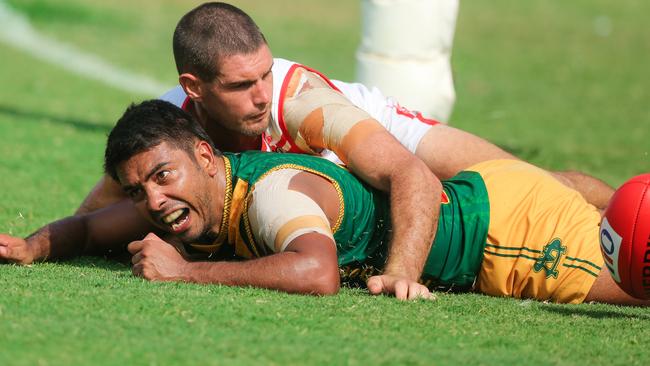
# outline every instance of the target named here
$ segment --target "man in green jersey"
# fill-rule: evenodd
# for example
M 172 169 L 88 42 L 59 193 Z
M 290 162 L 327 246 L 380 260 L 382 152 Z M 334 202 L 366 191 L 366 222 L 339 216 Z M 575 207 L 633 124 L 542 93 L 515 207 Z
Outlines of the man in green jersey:
M 144 239 L 128 244 L 135 275 L 151 280 L 176 281 L 262 287 L 289 292 L 326 295 L 337 293 L 342 281 L 353 282 L 382 271 L 391 234 L 388 197 L 355 178 L 345 168 L 313 156 L 253 152 L 223 155 L 215 149 L 199 125 L 180 109 L 163 101 L 149 101 L 128 109 L 109 135 L 105 157 L 105 171 L 118 181 L 133 203 L 59 221 L 43 228 L 26 240 L 0 235 L 0 258 L 13 262 L 26 263 L 46 258 L 59 258 L 81 253 L 100 254 L 121 249 L 135 233 L 151 231 Z M 421 279 L 428 289 L 439 287 L 479 291 L 487 294 L 576 303 L 594 301 L 622 304 L 643 304 L 620 291 L 602 265 L 603 261 L 598 248 L 598 211 L 573 190 L 568 189 L 544 171 L 514 159 L 481 163 L 444 182 L 438 230 Z M 529 215 L 535 215 L 540 225 L 530 224 Z M 515 187 L 502 188 L 510 181 Z M 121 220 L 119 225 L 105 225 Z

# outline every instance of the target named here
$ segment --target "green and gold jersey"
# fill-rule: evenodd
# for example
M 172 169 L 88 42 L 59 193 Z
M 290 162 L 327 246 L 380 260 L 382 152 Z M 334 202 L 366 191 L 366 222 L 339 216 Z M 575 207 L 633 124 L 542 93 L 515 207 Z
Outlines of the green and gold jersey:
M 256 183 L 271 173 L 281 169 L 294 169 L 314 173 L 330 181 L 338 193 L 339 205 L 339 215 L 332 229 L 337 248 L 338 260 L 343 282 L 354 284 L 363 284 L 368 276 L 381 272 L 385 263 L 391 235 L 391 226 L 389 200 L 385 194 L 361 182 L 344 168 L 318 157 L 292 154 L 275 154 L 251 151 L 239 154 L 224 154 L 227 182 L 223 229 L 214 245 L 193 247 L 213 253 L 227 243 L 239 257 L 252 258 L 272 254 L 269 246 L 257 242 L 252 232 L 248 211 L 251 193 Z M 478 173 L 464 172 L 443 184 L 444 190 L 438 229 L 432 249 L 426 263 L 422 280 L 429 285 L 457 286 L 464 287 L 471 286 L 480 266 L 486 239 L 489 220 L 489 205 L 485 186 Z M 276 209 L 283 210 L 280 203 Z

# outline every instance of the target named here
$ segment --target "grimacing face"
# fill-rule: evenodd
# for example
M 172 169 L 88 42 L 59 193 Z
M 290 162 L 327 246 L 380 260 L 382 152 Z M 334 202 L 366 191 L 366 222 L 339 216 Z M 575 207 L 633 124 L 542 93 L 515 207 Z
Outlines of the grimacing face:
M 219 66 L 219 73 L 213 82 L 203 82 L 203 93 L 201 103 L 211 120 L 220 124 L 227 129 L 248 136 L 260 136 L 268 126 L 271 113 L 273 86 L 272 68 L 273 64 L 273 58 L 268 45 L 264 45 L 255 52 L 250 54 L 240 54 L 224 57 Z
M 157 227 L 177 237 L 186 243 L 194 242 L 210 234 L 215 228 L 215 222 L 213 202 L 210 192 L 210 175 L 201 156 L 195 152 L 196 161 L 192 160 L 187 152 L 173 145 L 164 142 L 154 147 L 138 154 L 118 165 L 117 172 L 120 184 L 127 195 L 131 198 L 140 214 Z

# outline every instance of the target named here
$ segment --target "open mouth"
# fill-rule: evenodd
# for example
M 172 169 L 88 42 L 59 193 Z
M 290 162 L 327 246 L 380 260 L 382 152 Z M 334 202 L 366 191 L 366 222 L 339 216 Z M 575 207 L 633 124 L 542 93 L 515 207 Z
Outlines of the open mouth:
M 172 232 L 176 233 L 185 230 L 189 222 L 189 208 L 183 208 L 174 211 L 171 213 L 163 217 L 162 220 L 163 223 L 171 228 Z

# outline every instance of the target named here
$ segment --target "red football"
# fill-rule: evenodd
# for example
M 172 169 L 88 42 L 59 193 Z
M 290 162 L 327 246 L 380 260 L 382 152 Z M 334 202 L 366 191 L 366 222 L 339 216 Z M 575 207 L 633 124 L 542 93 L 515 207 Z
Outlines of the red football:
M 650 174 L 644 174 L 635 177 L 624 183 L 613 195 L 604 213 L 600 230 L 600 246 L 606 265 L 617 284 L 628 294 L 639 299 L 650 299 Z

